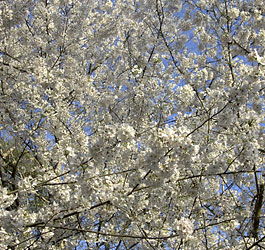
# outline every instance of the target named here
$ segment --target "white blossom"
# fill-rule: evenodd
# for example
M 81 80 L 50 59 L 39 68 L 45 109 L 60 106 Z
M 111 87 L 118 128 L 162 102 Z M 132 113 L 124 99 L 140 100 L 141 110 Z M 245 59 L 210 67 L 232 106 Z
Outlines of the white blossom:
M 93 1 L 89 0 L 75 1 L 58 0 L 36 1 L 17 0 L 13 1 L 0 1 L 0 219 L 0 249 L 193 249 L 230 250 L 263 248 L 265 205 L 261 203 L 264 195 L 264 119 L 265 33 L 263 15 L 265 11 L 263 1 L 174 0 L 116 1 L 107 0 Z
M 127 124 L 122 124 L 117 132 L 118 139 L 120 139 L 122 141 L 130 140 L 134 138 L 135 134 L 135 132 L 134 128 Z
M 181 219 L 176 222 L 176 230 L 177 232 L 180 236 L 181 237 L 185 239 L 190 238 L 188 237 L 192 235 L 194 228 L 193 230 L 193 225 L 191 221 L 187 218 L 182 217 Z
M 239 9 L 238 9 L 234 7 L 235 8 L 231 8 L 229 11 L 229 17 L 233 19 L 237 18 L 238 17 L 240 12 Z

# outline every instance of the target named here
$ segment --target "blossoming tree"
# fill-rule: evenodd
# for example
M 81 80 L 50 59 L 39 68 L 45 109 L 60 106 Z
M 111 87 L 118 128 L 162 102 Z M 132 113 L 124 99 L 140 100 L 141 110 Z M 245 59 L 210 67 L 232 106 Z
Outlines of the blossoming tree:
M 141 1 L 101 0 L 8 0 L 0 2 L 1 17 L 0 22 L 0 128 L 1 132 L 0 159 L 0 249 L 224 249 L 265 249 L 264 207 L 263 203 L 265 138 L 262 123 L 264 118 L 265 32 L 265 7 L 262 0 L 145 0 Z

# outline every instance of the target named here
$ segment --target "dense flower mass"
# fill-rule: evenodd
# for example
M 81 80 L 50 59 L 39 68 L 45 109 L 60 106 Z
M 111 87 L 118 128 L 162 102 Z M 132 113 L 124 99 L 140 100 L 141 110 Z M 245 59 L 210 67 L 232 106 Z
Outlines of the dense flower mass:
M 167 249 L 243 250 L 265 249 L 264 160 L 265 147 L 264 124 L 265 57 L 265 6 L 262 0 L 126 0 L 8 0 L 0 2 L 0 226 L 0 249 L 93 249 L 97 250 L 140 249 Z

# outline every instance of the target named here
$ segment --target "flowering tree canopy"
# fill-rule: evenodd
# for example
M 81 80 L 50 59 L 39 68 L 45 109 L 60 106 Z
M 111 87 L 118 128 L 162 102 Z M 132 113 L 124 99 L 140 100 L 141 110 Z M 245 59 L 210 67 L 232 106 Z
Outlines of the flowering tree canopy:
M 203 249 L 208 250 L 265 249 L 264 167 L 265 139 L 262 124 L 264 120 L 265 62 L 265 6 L 263 0 L 112 0 L 0 0 L 0 171 L 0 249 L 9 249 Z

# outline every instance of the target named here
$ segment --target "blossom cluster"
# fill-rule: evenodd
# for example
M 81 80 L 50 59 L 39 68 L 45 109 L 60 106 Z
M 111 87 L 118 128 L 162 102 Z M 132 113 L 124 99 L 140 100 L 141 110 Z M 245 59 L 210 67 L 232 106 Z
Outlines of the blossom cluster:
M 78 1 L 58 0 L 37 1 L 33 0 L 17 0 L 13 1 L 0 1 L 0 222 L 0 249 L 214 249 L 244 249 L 265 248 L 264 235 L 264 168 L 265 139 L 264 134 L 265 33 L 264 22 L 265 6 L 261 0 L 242 1 L 188 0 L 99 1 L 85 0 Z

